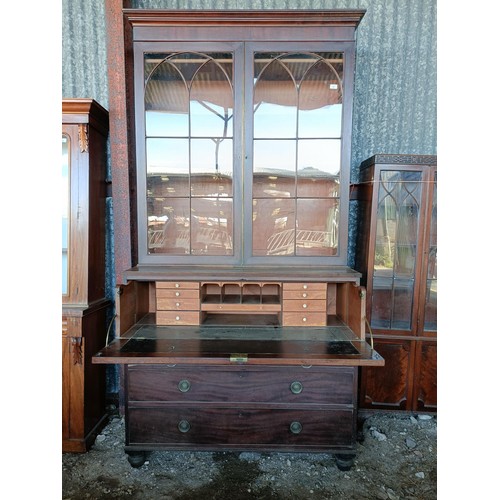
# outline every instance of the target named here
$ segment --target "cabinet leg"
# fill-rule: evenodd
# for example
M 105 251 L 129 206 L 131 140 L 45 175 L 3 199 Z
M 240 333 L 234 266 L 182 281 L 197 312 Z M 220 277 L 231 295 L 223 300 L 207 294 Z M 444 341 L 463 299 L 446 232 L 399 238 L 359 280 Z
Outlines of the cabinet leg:
M 337 454 L 335 455 L 334 455 L 338 469 L 342 471 L 349 471 L 354 464 L 354 460 L 356 456 L 355 454 Z
M 146 459 L 146 452 L 136 451 L 129 451 L 125 453 L 127 453 L 128 457 L 127 457 L 130 465 L 135 468 L 139 468 L 140 467 L 145 463 Z

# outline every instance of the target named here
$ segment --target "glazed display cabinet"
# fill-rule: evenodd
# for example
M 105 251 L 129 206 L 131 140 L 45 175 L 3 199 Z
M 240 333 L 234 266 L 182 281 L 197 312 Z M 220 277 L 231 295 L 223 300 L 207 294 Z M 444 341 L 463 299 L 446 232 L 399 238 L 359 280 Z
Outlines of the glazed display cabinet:
M 119 338 L 93 357 L 96 364 L 112 363 L 122 365 L 123 409 L 126 419 L 126 450 L 132 465 L 142 465 L 148 451 L 160 449 L 327 451 L 338 455 L 341 467 L 350 467 L 356 448 L 358 366 L 382 366 L 384 361 L 365 340 L 365 290 L 360 284 L 360 274 L 347 267 L 350 149 L 356 27 L 363 15 L 363 11 L 224 11 L 200 12 L 125 10 L 124 15 L 131 43 L 134 102 L 128 108 L 134 116 L 135 168 L 131 173 L 137 187 L 129 202 L 136 207 L 137 234 L 130 232 L 131 245 L 116 249 L 136 262 L 129 268 L 116 271 L 123 277 L 117 297 Z
M 372 329 L 375 349 L 386 359 L 385 367 L 377 370 L 365 369 L 361 370 L 360 407 L 366 409 L 386 409 L 428 412 L 437 412 L 437 157 L 428 155 L 376 155 L 361 163 L 360 183 L 353 187 L 354 198 L 358 200 L 360 212 L 358 232 L 356 267 L 363 275 L 361 283 L 367 288 L 367 317 Z
M 62 101 L 62 338 L 62 452 L 82 452 L 87 450 L 106 421 L 105 402 L 105 368 L 92 364 L 92 355 L 106 344 L 106 314 L 111 302 L 105 297 L 105 245 L 106 145 L 108 133 L 108 112 L 95 101 L 90 99 L 67 99 Z

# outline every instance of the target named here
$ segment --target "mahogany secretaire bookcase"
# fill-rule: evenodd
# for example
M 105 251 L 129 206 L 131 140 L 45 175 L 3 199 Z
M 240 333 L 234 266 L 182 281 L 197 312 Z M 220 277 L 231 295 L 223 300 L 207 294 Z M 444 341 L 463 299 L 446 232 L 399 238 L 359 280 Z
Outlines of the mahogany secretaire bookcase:
M 62 448 L 64 452 L 79 452 L 86 451 L 105 422 L 106 418 L 105 403 L 105 367 L 92 364 L 92 355 L 106 344 L 106 313 L 111 303 L 105 296 L 105 238 L 106 152 L 108 132 L 108 112 L 95 101 L 88 99 L 67 99 L 62 101 L 62 196 L 63 200 L 62 233 Z
M 147 451 L 155 449 L 328 451 L 338 455 L 340 467 L 349 467 L 356 448 L 358 366 L 382 366 L 384 361 L 365 341 L 365 289 L 360 286 L 360 274 L 347 267 L 347 253 L 350 153 L 356 28 L 363 15 L 363 11 L 166 11 L 124 10 L 125 52 L 130 56 L 128 90 L 131 119 L 127 134 L 134 143 L 128 206 L 132 206 L 129 253 L 133 266 L 116 271 L 122 279 L 117 296 L 119 338 L 93 357 L 96 364 L 114 363 L 122 365 L 123 403 L 126 420 L 126 448 L 131 465 L 141 466 Z

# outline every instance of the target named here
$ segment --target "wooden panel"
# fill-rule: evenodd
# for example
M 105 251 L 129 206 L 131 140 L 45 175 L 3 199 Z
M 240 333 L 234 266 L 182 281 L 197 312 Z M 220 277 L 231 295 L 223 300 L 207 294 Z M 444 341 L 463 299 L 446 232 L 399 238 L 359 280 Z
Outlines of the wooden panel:
M 415 373 L 416 371 L 415 382 L 414 399 L 413 408 L 419 411 L 424 411 L 437 412 L 437 343 L 430 341 L 419 341 L 416 350 L 416 354 Z
M 289 312 L 283 312 L 283 326 L 326 326 L 326 313 L 319 313 Z
M 375 350 L 385 359 L 385 366 L 374 368 L 362 368 L 361 373 L 360 408 L 410 410 L 409 406 L 411 402 L 411 370 L 412 346 L 410 341 L 400 340 L 385 340 L 377 339 L 374 344 Z
M 277 368 L 251 369 L 244 367 L 220 369 L 209 367 L 202 368 L 157 366 L 153 367 L 129 367 L 128 374 L 128 399 L 130 404 L 137 401 L 154 402 L 162 401 L 176 405 L 193 401 L 226 403 L 247 402 L 257 402 L 269 404 L 333 404 L 354 405 L 353 392 L 354 374 L 352 369 L 335 368 L 331 369 Z M 294 381 L 301 384 L 300 393 L 293 393 L 291 385 Z M 189 381 L 189 389 L 183 393 L 179 387 L 181 381 Z
M 127 445 L 137 443 L 142 446 L 145 444 L 173 446 L 198 449 L 207 446 L 212 448 L 241 446 L 294 449 L 326 449 L 334 447 L 350 447 L 355 445 L 353 429 L 353 410 L 348 409 L 325 411 L 308 408 L 307 410 L 285 409 L 263 409 L 247 407 L 222 408 L 211 406 L 204 407 L 202 412 L 199 407 L 181 407 L 175 408 L 128 408 L 128 426 Z M 297 434 L 292 433 L 290 427 L 294 421 L 301 424 L 301 432 Z M 181 422 L 187 422 L 190 429 L 186 432 L 180 432 L 179 427 Z

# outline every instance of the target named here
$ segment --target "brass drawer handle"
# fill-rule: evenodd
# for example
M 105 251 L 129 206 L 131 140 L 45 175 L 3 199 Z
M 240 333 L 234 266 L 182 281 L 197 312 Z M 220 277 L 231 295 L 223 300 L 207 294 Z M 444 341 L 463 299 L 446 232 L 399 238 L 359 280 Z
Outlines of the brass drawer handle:
M 191 428 L 190 423 L 186 420 L 181 420 L 178 424 L 178 430 L 182 433 L 187 433 L 190 429 Z
M 185 379 L 184 379 L 179 382 L 178 387 L 179 391 L 185 393 L 189 391 L 191 387 L 191 385 L 189 381 Z
M 290 424 L 290 430 L 293 434 L 297 434 L 301 433 L 302 429 L 302 426 L 300 422 L 296 421 L 295 421 Z
M 290 384 L 290 389 L 293 394 L 299 394 L 301 393 L 303 389 L 303 385 L 299 381 L 295 381 Z

